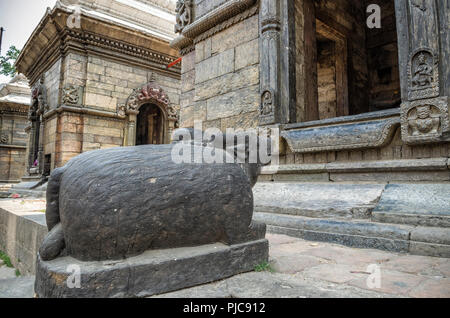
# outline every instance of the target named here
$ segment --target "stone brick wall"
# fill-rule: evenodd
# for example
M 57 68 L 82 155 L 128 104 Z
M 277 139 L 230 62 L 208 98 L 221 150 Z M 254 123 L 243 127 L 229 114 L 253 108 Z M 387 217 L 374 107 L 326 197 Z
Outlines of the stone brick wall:
M 25 172 L 25 155 L 26 151 L 25 147 L 7 147 L 0 145 L 0 182 L 19 182 L 21 178 Z
M 214 127 L 225 131 L 227 127 L 236 128 L 243 128 L 256 127 L 258 123 L 259 91 L 259 24 L 258 15 L 254 15 L 196 44 L 195 50 L 183 57 L 182 68 L 181 107 L 181 127 L 193 127 L 195 120 L 203 120 L 203 129 Z
M 7 140 L 4 144 L 0 144 L 0 182 L 18 182 L 25 172 L 25 158 L 27 139 L 27 135 L 24 130 L 27 124 L 27 120 L 25 116 L 11 115 L 2 115 L 0 118 L 0 136 L 6 136 Z
M 89 56 L 87 59 L 87 66 L 85 96 L 85 105 L 94 108 L 115 112 L 118 104 L 124 104 L 133 90 L 141 87 L 152 79 L 152 76 L 159 85 L 164 89 L 173 105 L 179 105 L 180 96 L 179 85 L 179 80 L 153 72 L 143 68 L 127 65 L 97 57 Z
M 51 110 L 59 106 L 59 100 L 60 80 L 61 68 L 62 64 L 61 59 L 58 59 L 50 68 L 46 73 L 45 71 L 44 79 L 44 85 L 46 89 L 47 99 L 47 104 Z
M 69 106 L 76 107 L 82 107 L 116 114 L 118 105 L 124 104 L 133 90 L 141 87 L 152 79 L 156 81 L 165 91 L 174 107 L 179 110 L 180 96 L 180 83 L 178 79 L 135 66 L 127 65 L 107 59 L 95 56 L 85 56 L 74 53 L 69 53 L 62 63 L 59 59 L 45 74 L 45 83 L 47 90 L 47 96 L 50 109 L 55 109 L 56 105 L 63 104 L 63 99 L 58 104 L 59 87 L 63 88 L 72 85 L 80 88 L 81 96 L 78 104 Z M 63 165 L 69 160 L 82 152 L 119 146 L 123 146 L 124 140 L 124 133 L 127 123 L 127 119 L 121 119 L 105 116 L 67 112 L 62 112 L 51 116 L 45 120 L 44 135 L 44 155 L 51 154 L 51 168 L 59 167 Z

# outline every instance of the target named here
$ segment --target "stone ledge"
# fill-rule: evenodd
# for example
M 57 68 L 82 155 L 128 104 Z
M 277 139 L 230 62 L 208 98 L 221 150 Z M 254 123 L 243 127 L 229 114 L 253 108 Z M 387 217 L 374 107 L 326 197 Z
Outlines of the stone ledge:
M 37 252 L 44 238 L 47 233 L 47 229 L 45 219 L 45 213 L 30 211 L 25 207 L 19 211 L 8 204 L 9 201 L 0 201 L 0 249 L 4 251 L 10 258 L 13 265 L 23 274 L 35 274 L 35 265 Z
M 38 257 L 37 271 L 35 289 L 38 297 L 93 297 L 97 298 L 112 297 L 146 297 L 207 283 L 226 278 L 241 273 L 253 270 L 256 265 L 268 260 L 268 241 L 264 239 L 236 245 L 228 246 L 220 243 L 186 248 L 182 248 L 148 251 L 138 256 L 121 261 L 87 262 L 82 262 L 70 257 L 64 257 L 48 262 L 44 262 Z M 81 267 L 81 289 L 67 287 L 66 281 L 72 273 L 67 271 L 67 267 L 73 264 Z
M 442 171 L 449 170 L 449 163 L 447 158 L 432 158 L 430 159 L 413 159 L 397 160 L 375 161 L 345 162 L 340 163 L 336 162 L 324 164 L 299 164 L 289 165 L 269 166 L 263 167 L 261 172 L 263 175 L 284 174 L 294 174 L 299 173 L 303 174 L 314 173 L 325 173 L 338 172 L 342 173 L 359 172 L 396 172 L 419 171 Z

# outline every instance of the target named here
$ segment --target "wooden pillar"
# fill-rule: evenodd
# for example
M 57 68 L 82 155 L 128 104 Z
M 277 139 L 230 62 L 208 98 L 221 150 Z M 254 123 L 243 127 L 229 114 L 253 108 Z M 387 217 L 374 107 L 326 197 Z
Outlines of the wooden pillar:
M 449 112 L 448 107 L 450 90 L 448 78 L 449 64 L 449 28 L 447 24 L 449 20 L 448 0 L 395 0 L 398 38 L 400 75 L 402 98 L 401 114 L 402 126 L 402 140 L 409 144 L 418 144 L 442 142 L 450 140 Z

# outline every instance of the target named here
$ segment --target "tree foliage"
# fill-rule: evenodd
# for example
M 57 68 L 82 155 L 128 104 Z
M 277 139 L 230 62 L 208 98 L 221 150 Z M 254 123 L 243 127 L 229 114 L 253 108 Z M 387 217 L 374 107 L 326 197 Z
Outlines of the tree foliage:
M 14 46 L 11 46 L 7 51 L 5 56 L 0 56 L 0 74 L 2 75 L 9 76 L 13 76 L 16 74 L 16 70 L 14 66 L 14 63 L 17 59 L 21 51 Z

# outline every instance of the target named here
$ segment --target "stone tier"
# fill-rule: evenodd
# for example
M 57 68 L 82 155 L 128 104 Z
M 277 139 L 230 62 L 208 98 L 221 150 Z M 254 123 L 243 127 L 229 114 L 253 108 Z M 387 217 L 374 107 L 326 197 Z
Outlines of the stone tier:
M 344 183 L 311 183 L 261 182 L 254 187 L 255 203 L 254 220 L 266 223 L 269 232 L 288 235 L 309 240 L 331 242 L 354 247 L 371 248 L 422 255 L 450 258 L 450 183 L 434 184 L 366 184 Z

